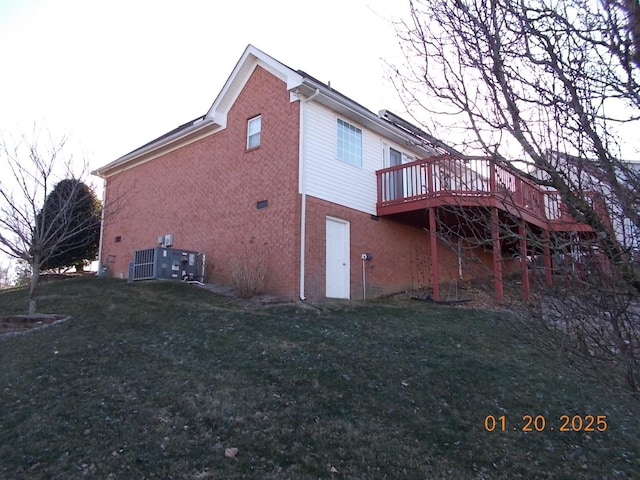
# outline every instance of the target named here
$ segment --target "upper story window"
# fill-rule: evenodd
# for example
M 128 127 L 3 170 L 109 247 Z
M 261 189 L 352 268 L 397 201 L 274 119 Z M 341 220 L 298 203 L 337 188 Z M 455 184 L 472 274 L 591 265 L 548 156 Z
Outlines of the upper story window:
M 358 167 L 362 167 L 362 131 L 358 128 L 340 119 L 337 119 L 337 158 Z
M 252 149 L 260 146 L 261 140 L 261 116 L 257 116 L 248 120 L 247 133 L 247 149 Z

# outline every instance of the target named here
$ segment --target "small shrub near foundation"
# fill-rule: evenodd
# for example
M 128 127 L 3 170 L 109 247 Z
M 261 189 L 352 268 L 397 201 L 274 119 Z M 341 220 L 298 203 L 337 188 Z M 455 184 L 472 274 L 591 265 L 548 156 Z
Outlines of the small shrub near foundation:
M 246 263 L 241 261 L 237 261 L 232 268 L 232 276 L 233 286 L 238 296 L 242 298 L 250 298 L 263 292 L 266 276 L 266 269 L 263 264 L 256 262 Z
M 242 298 L 250 298 L 261 293 L 264 289 L 267 272 L 265 248 L 266 244 L 260 249 L 255 248 L 255 240 L 252 236 L 248 244 L 244 244 L 245 248 L 241 257 L 233 260 L 232 265 L 232 283 L 237 295 Z

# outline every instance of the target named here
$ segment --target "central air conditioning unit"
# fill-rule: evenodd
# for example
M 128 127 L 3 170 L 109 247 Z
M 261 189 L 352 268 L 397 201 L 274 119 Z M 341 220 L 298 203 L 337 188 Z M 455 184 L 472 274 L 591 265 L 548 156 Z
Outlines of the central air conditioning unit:
M 191 251 L 162 247 L 155 247 L 147 249 L 135 251 L 133 262 L 130 262 L 129 281 L 134 281 L 154 279 L 164 279 L 197 281 L 204 282 L 204 254 Z

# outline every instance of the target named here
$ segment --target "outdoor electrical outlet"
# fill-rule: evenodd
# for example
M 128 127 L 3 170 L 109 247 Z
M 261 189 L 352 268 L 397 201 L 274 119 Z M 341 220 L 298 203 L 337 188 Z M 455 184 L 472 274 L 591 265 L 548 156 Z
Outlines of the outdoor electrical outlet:
M 365 253 L 361 254 L 361 259 L 364 260 L 370 260 L 372 259 L 372 255 L 368 253 Z

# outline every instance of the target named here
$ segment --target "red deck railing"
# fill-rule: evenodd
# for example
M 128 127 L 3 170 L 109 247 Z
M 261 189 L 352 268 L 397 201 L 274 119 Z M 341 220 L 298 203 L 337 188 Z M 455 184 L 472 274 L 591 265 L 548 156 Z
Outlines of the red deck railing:
M 463 159 L 447 155 L 415 161 L 387 168 L 377 171 L 378 198 L 377 207 L 379 215 L 410 212 L 433 206 L 455 205 L 464 206 L 494 206 L 540 225 L 560 229 L 580 228 L 587 229 L 587 225 L 581 225 L 573 219 L 555 191 L 543 190 L 515 168 L 486 159 Z

